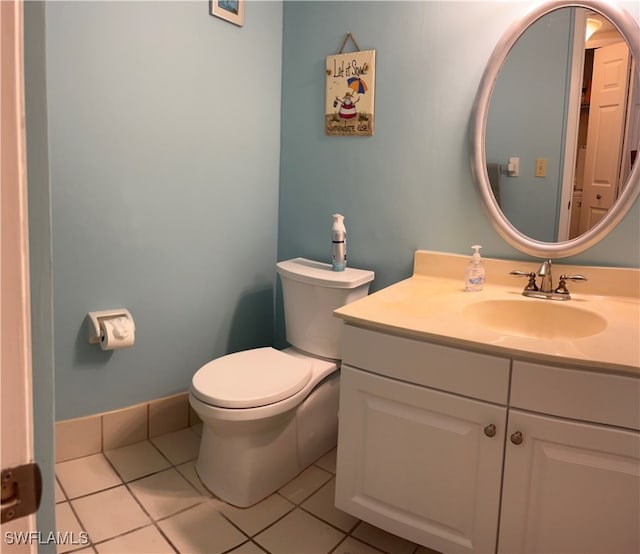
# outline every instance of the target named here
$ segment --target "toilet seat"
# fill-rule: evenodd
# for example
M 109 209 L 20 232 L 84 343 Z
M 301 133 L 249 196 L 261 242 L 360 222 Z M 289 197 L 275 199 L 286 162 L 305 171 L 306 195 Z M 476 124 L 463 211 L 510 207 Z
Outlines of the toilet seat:
M 310 381 L 312 374 L 310 360 L 290 355 L 270 347 L 242 351 L 221 357 L 202 366 L 195 374 L 192 380 L 192 392 L 196 398 L 207 404 L 224 408 L 254 408 L 278 402 L 290 397 L 299 392 Z

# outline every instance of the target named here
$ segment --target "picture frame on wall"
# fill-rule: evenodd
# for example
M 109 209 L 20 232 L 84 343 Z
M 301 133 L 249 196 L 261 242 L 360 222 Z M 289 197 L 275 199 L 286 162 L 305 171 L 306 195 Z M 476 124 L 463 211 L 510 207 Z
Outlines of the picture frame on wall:
M 230 22 L 238 26 L 244 26 L 244 18 L 245 0 L 210 0 L 210 14 Z

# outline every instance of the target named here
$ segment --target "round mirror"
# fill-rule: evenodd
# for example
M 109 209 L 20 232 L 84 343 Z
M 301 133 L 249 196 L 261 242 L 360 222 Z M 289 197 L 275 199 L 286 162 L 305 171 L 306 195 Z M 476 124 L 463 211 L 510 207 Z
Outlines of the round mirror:
M 500 40 L 488 62 L 477 93 L 472 120 L 473 173 L 493 225 L 505 240 L 522 252 L 539 257 L 562 257 L 576 254 L 595 244 L 613 229 L 630 209 L 640 192 L 640 163 L 635 160 L 640 143 L 640 84 L 637 63 L 640 58 L 640 30 L 634 19 L 622 9 L 600 0 L 585 0 L 581 2 L 551 1 L 537 7 L 511 26 Z

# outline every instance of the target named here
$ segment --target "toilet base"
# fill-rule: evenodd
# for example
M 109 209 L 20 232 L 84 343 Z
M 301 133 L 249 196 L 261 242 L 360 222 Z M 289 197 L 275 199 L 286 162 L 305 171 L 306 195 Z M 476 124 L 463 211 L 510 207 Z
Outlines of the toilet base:
M 267 497 L 292 479 L 321 456 L 336 446 L 338 426 L 339 372 L 335 371 L 318 385 L 297 408 L 265 419 L 238 421 L 221 421 L 216 418 L 203 417 L 204 422 L 199 456 L 196 465 L 197 472 L 204 485 L 215 495 L 226 502 L 239 507 L 248 507 Z

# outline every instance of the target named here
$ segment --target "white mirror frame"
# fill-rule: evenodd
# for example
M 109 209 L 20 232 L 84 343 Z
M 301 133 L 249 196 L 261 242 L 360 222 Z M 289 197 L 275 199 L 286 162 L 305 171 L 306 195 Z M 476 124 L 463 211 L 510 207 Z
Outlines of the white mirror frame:
M 551 258 L 560 258 L 575 255 L 593 246 L 608 234 L 621 221 L 632 206 L 640 193 L 640 160 L 636 160 L 627 185 L 607 214 L 599 223 L 575 239 L 554 243 L 538 241 L 523 234 L 506 218 L 497 203 L 492 191 L 487 172 L 485 145 L 486 126 L 491 96 L 499 73 L 508 54 L 516 42 L 529 26 L 541 17 L 554 10 L 569 7 L 586 8 L 599 12 L 610 20 L 626 40 L 637 67 L 636 78 L 640 72 L 640 29 L 632 16 L 622 9 L 604 0 L 584 0 L 580 2 L 570 2 L 562 0 L 552 0 L 537 6 L 520 19 L 511 24 L 494 49 L 481 79 L 474 104 L 471 125 L 472 155 L 472 171 L 493 226 L 506 241 L 520 251 L 536 257 Z M 640 78 L 634 85 L 640 88 Z

